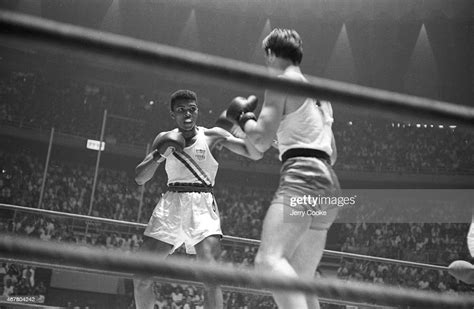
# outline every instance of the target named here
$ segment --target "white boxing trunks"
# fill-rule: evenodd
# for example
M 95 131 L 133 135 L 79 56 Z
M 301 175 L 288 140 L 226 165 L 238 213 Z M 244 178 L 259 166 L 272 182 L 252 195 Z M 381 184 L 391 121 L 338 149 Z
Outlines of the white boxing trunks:
M 144 234 L 146 236 L 151 237 L 169 244 L 173 245 L 172 253 L 184 243 L 187 254 L 196 254 L 194 246 L 206 238 L 212 235 L 217 235 L 222 236 L 219 212 L 212 192 L 177 192 L 167 191 L 162 197 L 156 206 L 154 210 Z
M 283 204 L 301 211 L 307 211 L 312 209 L 307 205 L 299 205 L 291 206 L 290 200 L 296 197 L 311 196 L 315 197 L 319 195 L 336 194 L 340 194 L 340 185 L 337 177 L 329 163 L 324 160 L 312 157 L 293 157 L 288 159 L 282 164 L 280 180 L 279 186 L 273 198 L 272 204 L 277 203 Z M 319 230 L 328 230 L 334 221 L 339 211 L 338 207 L 326 207 L 322 205 L 317 205 L 318 209 L 321 208 L 325 211 L 324 215 L 313 216 L 310 229 Z

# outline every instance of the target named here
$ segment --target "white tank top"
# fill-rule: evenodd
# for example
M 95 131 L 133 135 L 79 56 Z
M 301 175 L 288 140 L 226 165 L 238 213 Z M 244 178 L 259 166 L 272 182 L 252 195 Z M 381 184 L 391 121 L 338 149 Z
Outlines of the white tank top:
M 315 99 L 307 98 L 305 102 L 295 111 L 289 114 L 283 116 L 277 132 L 278 146 L 281 160 L 282 154 L 286 151 L 293 148 L 305 148 L 314 149 L 326 152 L 330 157 L 333 152 L 331 145 L 332 137 L 333 110 L 330 103 L 326 101 L 320 101 L 318 107 L 318 103 Z
M 173 155 L 171 155 L 166 159 L 165 168 L 168 178 L 168 185 L 172 183 L 197 183 L 201 184 L 201 181 L 185 166 L 187 165 L 193 169 L 195 173 L 209 185 L 214 186 L 216 176 L 219 164 L 212 155 L 206 140 L 203 127 L 197 127 L 197 137 L 195 143 L 189 146 L 184 148 L 183 153 L 178 154 L 185 163 L 179 160 Z

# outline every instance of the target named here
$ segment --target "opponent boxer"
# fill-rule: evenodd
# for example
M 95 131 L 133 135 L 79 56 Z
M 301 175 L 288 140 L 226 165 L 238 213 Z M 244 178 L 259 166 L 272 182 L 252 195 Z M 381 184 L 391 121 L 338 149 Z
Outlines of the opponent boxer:
M 454 277 L 459 280 L 471 285 L 474 285 L 474 266 L 469 261 L 458 260 L 451 263 L 448 268 L 448 272 Z M 471 257 L 474 257 L 474 212 L 473 210 L 472 221 L 468 232 L 467 239 L 467 244 Z
M 471 257 L 473 257 L 474 259 L 474 212 L 473 210 L 472 219 L 468 233 L 467 238 L 467 244 Z
M 257 268 L 291 276 L 313 278 L 325 246 L 327 231 L 336 217 L 337 207 L 324 209 L 326 215 L 311 215 L 318 212 L 306 212 L 313 210 L 311 205 L 291 205 L 290 199 L 306 195 L 315 196 L 327 194 L 338 194 L 340 186 L 332 167 L 336 159 L 336 148 L 332 130 L 333 114 L 330 102 L 266 90 L 261 112 L 257 121 L 253 112 L 254 106 L 245 102 L 232 102 L 227 111 L 227 116 L 241 126 L 250 141 L 262 152 L 266 151 L 271 145 L 276 134 L 282 167 L 279 186 L 264 219 L 260 246 L 255 262 Z M 295 30 L 287 29 L 275 29 L 262 41 L 267 67 L 271 73 L 277 75 L 281 78 L 306 82 L 300 68 L 303 52 L 301 38 Z M 319 308 L 317 297 L 307 296 L 301 293 L 293 293 L 273 292 L 274 298 L 279 307 L 291 309 Z M 290 214 L 303 212 L 307 215 L 296 218 Z
M 222 234 L 218 209 L 213 194 L 214 182 L 218 168 L 218 164 L 213 153 L 218 147 L 224 147 L 238 154 L 254 159 L 260 159 L 263 155 L 244 139 L 235 137 L 230 133 L 219 127 L 208 129 L 196 125 L 198 114 L 198 101 L 195 93 L 188 90 L 179 90 L 172 94 L 170 106 L 171 116 L 176 122 L 176 129 L 158 134 L 153 143 L 153 149 L 137 167 L 135 180 L 139 185 L 143 185 L 153 177 L 159 165 L 165 161 L 165 168 L 168 178 L 168 189 L 156 206 L 144 233 L 145 237 L 140 250 L 155 253 L 164 257 L 170 254 L 184 243 L 188 253 L 197 255 L 198 259 L 213 263 L 220 254 L 220 241 Z M 153 308 L 155 299 L 152 287 L 153 281 L 149 279 L 134 279 L 135 297 L 135 302 L 138 309 Z M 207 285 L 205 289 L 205 308 L 223 308 L 222 292 L 219 287 Z M 228 123 L 225 117 L 219 120 L 219 124 Z

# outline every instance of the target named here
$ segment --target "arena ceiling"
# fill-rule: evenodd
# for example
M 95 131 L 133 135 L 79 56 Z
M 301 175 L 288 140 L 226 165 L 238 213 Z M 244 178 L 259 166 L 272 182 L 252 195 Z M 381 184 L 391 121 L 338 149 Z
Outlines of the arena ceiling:
M 473 1 L 411 0 L 291 0 L 226 0 L 88 0 L 10 0 L 0 2 L 0 7 L 54 20 L 174 46 L 262 65 L 263 57 L 260 46 L 262 38 L 274 27 L 293 27 L 299 31 L 304 40 L 305 56 L 302 64 L 304 71 L 308 74 L 401 92 L 466 104 L 474 104 L 474 42 Z M 174 82 L 202 83 L 199 78 L 185 76 L 166 71 L 150 72 L 88 57 L 74 57 L 64 51 L 51 51 L 20 43 L 2 40 L 0 67 L 7 68 L 22 66 L 35 69 L 54 76 L 71 75 L 130 86 L 155 87 L 163 81 Z

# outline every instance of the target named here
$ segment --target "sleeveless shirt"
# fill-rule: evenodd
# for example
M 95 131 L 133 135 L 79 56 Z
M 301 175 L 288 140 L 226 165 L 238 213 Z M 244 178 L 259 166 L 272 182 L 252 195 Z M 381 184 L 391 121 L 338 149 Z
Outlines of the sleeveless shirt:
M 197 127 L 196 141 L 191 145 L 183 149 L 183 153 L 178 154 L 199 176 L 205 180 L 207 184 L 214 186 L 216 176 L 219 164 L 212 155 L 206 140 L 203 127 Z M 168 185 L 172 183 L 201 183 L 195 175 L 187 168 L 183 162 L 178 159 L 173 155 L 171 155 L 166 159 L 165 168 L 168 178 Z

